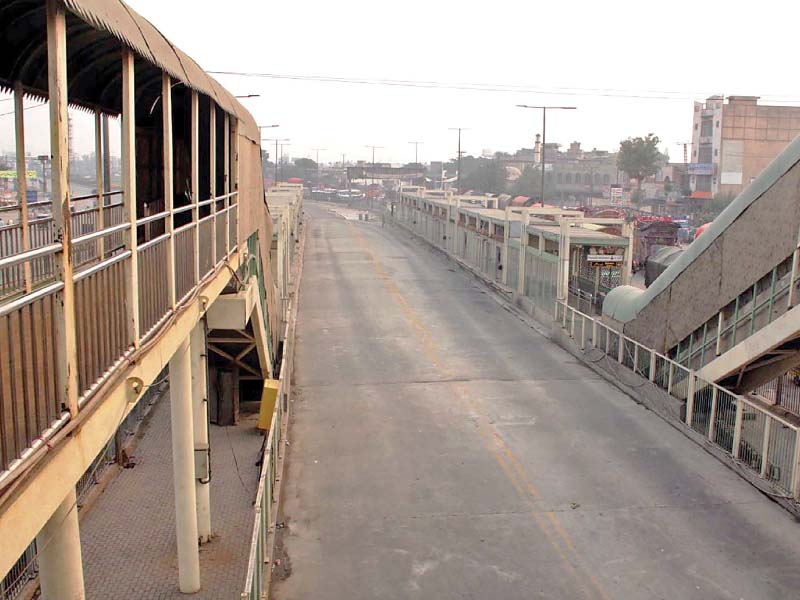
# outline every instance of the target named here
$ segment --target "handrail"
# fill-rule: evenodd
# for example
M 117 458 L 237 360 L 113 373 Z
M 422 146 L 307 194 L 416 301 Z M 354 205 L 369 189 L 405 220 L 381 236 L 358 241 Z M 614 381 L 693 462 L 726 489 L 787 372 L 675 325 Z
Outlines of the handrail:
M 62 243 L 52 243 L 47 245 L 20 253 L 0 258 L 0 269 L 4 269 L 10 267 L 38 258 L 56 253 L 62 250 Z
M 136 220 L 136 225 L 139 226 L 151 223 L 152 222 L 164 219 L 170 215 L 170 211 L 166 210 L 156 214 L 141 218 Z
M 644 375 L 645 371 L 651 383 L 680 399 L 684 398 L 683 392 L 677 392 L 673 374 L 684 371 L 685 390 L 686 412 L 684 425 L 702 435 L 733 458 L 754 471 L 780 489 L 800 500 L 800 431 L 800 427 L 754 401 L 732 392 L 716 383 L 703 380 L 691 369 L 643 345 L 599 320 L 576 309 L 563 300 L 556 302 L 556 321 L 575 339 L 575 323 L 581 321 L 581 350 L 587 341 L 587 322 L 592 325 L 591 347 L 602 352 L 618 363 Z M 773 421 L 792 433 L 794 439 L 787 442 L 792 447 L 782 448 L 783 453 L 770 447 L 770 434 L 774 429 L 767 425 Z M 754 431 L 743 427 L 743 406 L 763 416 L 763 425 Z M 717 398 L 728 398 L 736 408 L 734 419 L 730 408 L 721 414 Z M 602 329 L 606 331 L 606 346 L 601 347 L 594 335 Z M 713 390 L 713 398 L 710 408 L 706 405 L 698 408 L 699 404 L 708 401 L 707 393 L 703 394 L 704 389 Z M 611 334 L 616 337 L 616 356 L 608 354 Z M 666 368 L 659 379 L 655 371 L 659 360 Z M 767 463 L 770 459 L 773 466 L 777 465 L 778 476 L 772 476 Z M 633 348 L 633 356 L 629 353 L 626 358 L 632 361 L 632 367 L 627 365 L 624 348 Z M 643 355 L 649 357 L 649 366 L 643 368 L 640 361 Z M 721 438 L 717 437 L 719 429 L 726 431 Z M 784 469 L 788 472 L 788 476 L 781 474 Z M 662 379 L 668 374 L 666 385 Z
M 138 245 L 137 250 L 141 252 L 149 248 L 170 237 L 169 232 L 162 234 L 153 239 Z
M 131 256 L 133 254 L 129 249 L 119 254 L 113 256 L 74 275 L 73 281 L 77 283 L 77 282 L 94 274 L 106 268 Z
M 179 214 L 192 210 L 196 208 L 196 204 L 190 204 L 183 206 L 179 207 L 175 207 L 172 209 L 172 213 L 175 214 Z
M 9 302 L 0 305 L 0 317 L 3 317 L 25 306 L 34 302 L 39 299 L 56 292 L 60 291 L 64 286 L 63 282 L 58 281 L 38 289 Z
M 123 190 L 112 190 L 105 192 L 99 193 L 87 194 L 79 196 L 71 196 L 70 199 L 72 201 L 79 201 L 97 198 L 98 197 L 110 197 L 116 195 L 120 195 L 124 193 Z M 46 202 L 50 204 L 50 201 Z
M 130 228 L 130 224 L 126 222 L 89 233 L 72 239 L 72 244 L 80 244 L 88 242 L 120 232 L 124 231 Z

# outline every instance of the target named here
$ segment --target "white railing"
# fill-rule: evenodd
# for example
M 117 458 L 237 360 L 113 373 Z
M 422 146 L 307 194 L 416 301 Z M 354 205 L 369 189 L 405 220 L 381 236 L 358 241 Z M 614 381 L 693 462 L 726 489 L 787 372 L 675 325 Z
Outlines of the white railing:
M 775 414 L 756 401 L 735 394 L 716 384 L 697 377 L 695 373 L 671 359 L 648 348 L 594 318 L 560 301 L 556 304 L 555 319 L 584 352 L 594 350 L 602 352 L 606 359 L 623 365 L 675 398 L 685 402 L 684 424 L 702 435 L 712 444 L 723 450 L 739 464 L 769 482 L 782 494 L 800 501 L 800 485 L 798 469 L 800 458 L 800 438 L 797 426 Z

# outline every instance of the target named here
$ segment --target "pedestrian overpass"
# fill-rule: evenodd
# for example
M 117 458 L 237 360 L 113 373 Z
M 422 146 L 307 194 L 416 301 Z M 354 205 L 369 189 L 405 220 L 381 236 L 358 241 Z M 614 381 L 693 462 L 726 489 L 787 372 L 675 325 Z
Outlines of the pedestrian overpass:
M 43 598 L 84 598 L 84 587 L 75 486 L 161 372 L 169 371 L 179 588 L 183 592 L 196 592 L 201 585 L 198 541 L 208 540 L 214 519 L 204 469 L 208 461 L 207 367 L 212 363 L 247 379 L 277 379 L 285 320 L 279 309 L 286 301 L 287 260 L 278 271 L 274 257 L 290 256 L 300 198 L 282 211 L 275 228 L 265 198 L 261 167 L 260 132 L 253 118 L 233 96 L 145 20 L 122 3 L 81 0 L 13 0 L 0 5 L 0 89 L 12 94 L 17 169 L 16 196 L 19 221 L 0 229 L 0 574 L 8 573 L 34 542 Z M 71 123 L 75 110 L 94 119 L 96 192 L 81 196 L 70 191 Z M 29 138 L 28 109 L 44 103 L 49 114 L 49 170 L 37 206 L 29 206 L 26 142 Z M 110 150 L 114 137 L 119 139 L 119 156 Z
M 747 393 L 800 363 L 800 308 L 798 304 L 798 286 L 800 274 L 800 198 L 797 191 L 800 178 L 800 140 L 795 140 L 757 179 L 736 198 L 698 239 L 645 291 L 625 286 L 614 289 L 604 303 L 605 320 L 643 344 L 669 356 L 707 381 L 718 383 L 738 393 Z

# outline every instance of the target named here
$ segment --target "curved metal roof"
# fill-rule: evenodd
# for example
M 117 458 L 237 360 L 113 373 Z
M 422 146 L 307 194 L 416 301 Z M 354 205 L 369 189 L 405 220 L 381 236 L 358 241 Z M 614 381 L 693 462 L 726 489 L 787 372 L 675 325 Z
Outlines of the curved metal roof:
M 762 173 L 733 200 L 709 225 L 705 232 L 694 240 L 686 249 L 653 283 L 646 291 L 622 286 L 612 289 L 607 295 L 603 305 L 603 315 L 624 323 L 633 320 L 645 306 L 661 293 L 665 292 L 687 267 L 710 247 L 753 203 L 796 164 L 800 161 L 800 135 L 766 167 Z
M 241 133 L 256 143 L 260 142 L 259 130 L 252 116 L 226 89 L 210 76 L 190 57 L 171 43 L 156 27 L 120 0 L 59 0 L 67 9 L 68 93 L 70 103 L 89 108 L 99 107 L 108 112 L 121 112 L 120 62 L 119 53 L 123 45 L 134 51 L 139 58 L 165 72 L 188 87 L 209 96 L 224 110 L 239 119 Z M 6 0 L 0 4 L 0 86 L 10 88 L 17 79 L 23 83 L 27 94 L 47 98 L 47 56 L 45 0 Z M 137 90 L 160 86 L 160 73 L 155 69 L 137 69 Z

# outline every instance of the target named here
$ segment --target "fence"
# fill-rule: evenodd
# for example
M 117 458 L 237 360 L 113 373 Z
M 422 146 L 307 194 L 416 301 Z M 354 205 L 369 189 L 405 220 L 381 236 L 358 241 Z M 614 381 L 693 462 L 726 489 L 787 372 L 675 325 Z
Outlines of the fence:
M 560 301 L 556 304 L 556 319 L 583 350 L 599 350 L 609 359 L 625 366 L 675 398 L 686 403 L 685 424 L 724 451 L 741 465 L 769 482 L 781 493 L 800 501 L 800 487 L 798 479 L 798 462 L 800 458 L 800 438 L 797 426 L 767 410 L 756 401 L 734 394 L 722 387 L 697 377 L 693 371 L 614 330 L 598 320 Z
M 175 307 L 185 302 L 198 285 L 238 247 L 236 191 L 206 202 L 225 207 L 198 221 L 199 204 L 193 204 L 137 219 L 135 225 L 124 221 L 123 203 L 104 206 L 102 216 L 96 207 L 70 215 L 75 234 L 66 250 L 72 253 L 75 271 L 70 282 L 74 293 L 74 315 L 64 315 L 62 295 L 66 287 L 60 265 L 64 244 L 52 241 L 52 218 L 32 222 L 30 249 L 24 250 L 15 240 L 20 230 L 0 230 L 0 267 L 0 310 L 0 430 L 0 481 L 43 445 L 71 418 L 61 391 L 65 387 L 58 377 L 68 359 L 57 349 L 61 328 L 74 323 L 76 348 L 75 356 L 78 388 L 78 411 L 90 401 L 96 389 L 119 367 L 136 343 L 153 334 L 174 310 L 170 289 L 175 289 Z M 129 241 L 140 232 L 163 233 L 138 246 L 135 274 Z M 138 295 L 138 332 L 132 326 L 130 293 Z M 171 231 L 168 225 L 178 214 L 182 220 L 191 215 L 190 223 Z M 169 282 L 169 251 L 173 247 L 174 281 Z M 49 234 L 32 233 L 45 224 Z M 214 234 L 222 232 L 222 240 L 213 243 Z
M 283 439 L 282 423 L 289 408 L 294 339 L 290 332 L 291 323 L 287 323 L 284 335 L 285 342 L 279 378 L 279 385 L 269 431 L 265 441 L 265 446 L 262 456 L 262 463 L 254 509 L 255 513 L 244 589 L 240 597 L 249 600 L 262 600 L 265 596 L 270 576 L 269 570 L 272 562 L 268 552 L 272 545 L 268 543 L 270 534 L 274 535 L 277 515 L 278 490 L 275 488 L 278 483 L 278 460 L 280 456 L 280 444 Z M 288 310 L 291 314 L 291 305 Z

